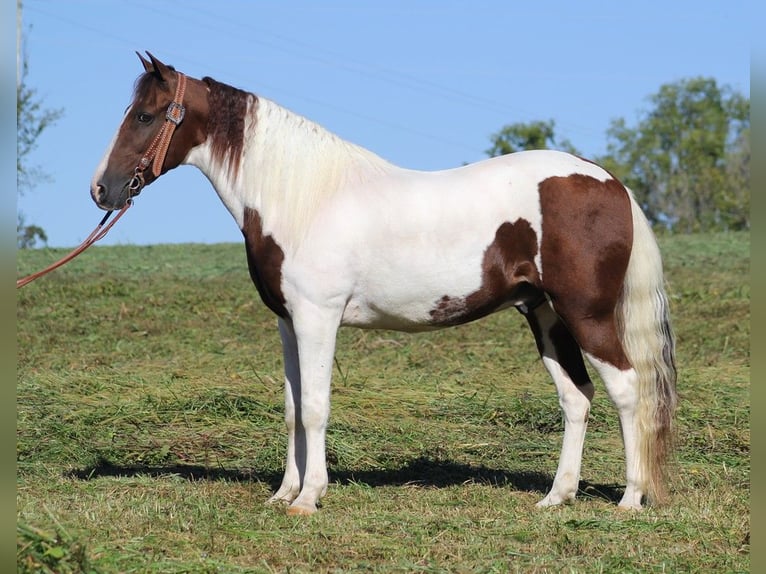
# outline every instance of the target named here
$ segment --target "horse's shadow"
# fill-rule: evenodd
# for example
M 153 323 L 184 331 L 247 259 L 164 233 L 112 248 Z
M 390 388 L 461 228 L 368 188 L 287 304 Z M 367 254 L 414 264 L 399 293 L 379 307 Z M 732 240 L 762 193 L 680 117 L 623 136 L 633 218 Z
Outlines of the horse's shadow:
M 330 482 L 341 485 L 362 484 L 372 487 L 397 486 L 410 486 L 442 488 L 469 483 L 483 484 L 498 487 L 509 487 L 515 490 L 543 494 L 549 491 L 552 485 L 552 477 L 544 472 L 510 471 L 443 460 L 420 457 L 405 463 L 398 468 L 369 470 L 330 469 Z M 256 482 L 267 483 L 274 491 L 279 487 L 282 477 L 281 472 L 270 470 L 255 470 L 229 469 L 186 464 L 173 464 L 161 466 L 141 465 L 121 466 L 104 459 L 94 465 L 69 471 L 66 476 L 80 480 L 90 480 L 102 477 L 123 477 L 146 476 L 158 477 L 172 475 L 191 481 L 209 481 Z M 595 484 L 581 479 L 578 495 L 615 503 L 620 500 L 624 488 L 615 484 Z

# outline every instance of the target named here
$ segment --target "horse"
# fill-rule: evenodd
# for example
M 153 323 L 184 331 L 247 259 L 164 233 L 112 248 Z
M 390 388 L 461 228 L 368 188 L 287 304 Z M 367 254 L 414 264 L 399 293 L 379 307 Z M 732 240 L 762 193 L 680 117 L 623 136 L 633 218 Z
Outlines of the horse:
M 268 502 L 286 504 L 288 515 L 312 515 L 329 487 L 325 445 L 330 408 L 331 380 L 337 332 L 341 326 L 418 332 L 457 326 L 513 306 L 527 319 L 542 361 L 554 382 L 565 422 L 560 457 L 550 490 L 536 506 L 547 507 L 573 501 L 578 491 L 585 433 L 594 390 L 584 359 L 593 366 L 618 412 L 625 455 L 625 489 L 617 508 L 630 509 L 668 502 L 667 475 L 673 447 L 673 421 L 677 405 L 675 347 L 660 251 L 650 225 L 630 190 L 605 169 L 588 160 L 556 150 L 531 150 L 496 157 L 452 169 L 428 172 L 402 168 L 263 97 L 205 77 L 189 77 L 151 55 L 137 53 L 145 70 L 135 82 L 132 100 L 92 179 L 90 195 L 103 210 L 121 209 L 154 180 L 180 165 L 193 165 L 204 173 L 243 233 L 250 276 L 264 304 L 276 315 L 283 350 L 287 444 L 283 481 Z

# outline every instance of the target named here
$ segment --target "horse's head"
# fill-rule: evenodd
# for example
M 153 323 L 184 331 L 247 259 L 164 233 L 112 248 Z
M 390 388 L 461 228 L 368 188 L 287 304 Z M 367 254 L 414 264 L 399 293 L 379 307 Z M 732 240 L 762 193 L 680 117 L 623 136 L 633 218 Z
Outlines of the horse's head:
M 206 120 L 208 111 L 207 88 L 203 82 L 186 77 L 158 60 L 147 52 L 149 60 L 138 54 L 145 71 L 136 82 L 133 99 L 115 136 L 97 169 L 91 184 L 91 196 L 98 206 L 105 210 L 118 209 L 124 206 L 127 201 L 162 174 L 182 163 L 192 148 L 204 142 L 206 138 Z

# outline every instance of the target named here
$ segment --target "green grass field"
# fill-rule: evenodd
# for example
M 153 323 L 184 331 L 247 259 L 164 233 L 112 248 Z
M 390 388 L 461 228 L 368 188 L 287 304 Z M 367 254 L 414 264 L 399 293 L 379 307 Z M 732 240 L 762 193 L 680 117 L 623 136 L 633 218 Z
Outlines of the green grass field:
M 276 324 L 249 281 L 242 245 L 96 246 L 65 267 L 19 290 L 17 308 L 17 572 L 488 572 L 749 572 L 750 564 L 749 234 L 715 234 L 662 238 L 678 344 L 679 383 L 678 444 L 669 506 L 628 513 L 616 509 L 623 485 L 623 454 L 616 415 L 599 381 L 588 432 L 578 501 L 568 506 L 539 510 L 534 507 L 553 481 L 563 428 L 555 391 L 536 354 L 533 338 L 521 316 L 511 310 L 462 327 L 421 335 L 342 329 L 339 336 L 328 447 L 331 486 L 319 512 L 311 517 L 287 517 L 283 508 L 263 505 L 280 480 L 286 441 L 283 420 L 281 354 Z M 19 251 L 17 270 L 23 276 L 60 257 L 65 250 Z

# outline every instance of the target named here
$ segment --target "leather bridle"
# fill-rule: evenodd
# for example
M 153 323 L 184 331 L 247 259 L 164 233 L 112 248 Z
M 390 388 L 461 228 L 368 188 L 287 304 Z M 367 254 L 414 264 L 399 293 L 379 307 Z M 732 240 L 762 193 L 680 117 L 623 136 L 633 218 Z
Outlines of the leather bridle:
M 128 184 L 128 198 L 137 196 L 145 185 L 144 171 L 152 164 L 152 173 L 156 179 L 160 174 L 173 133 L 177 126 L 183 121 L 186 109 L 183 104 L 183 100 L 186 84 L 186 75 L 177 72 L 178 79 L 175 94 L 173 100 L 168 106 L 165 117 L 165 121 L 144 155 L 134 169 L 134 174 Z

